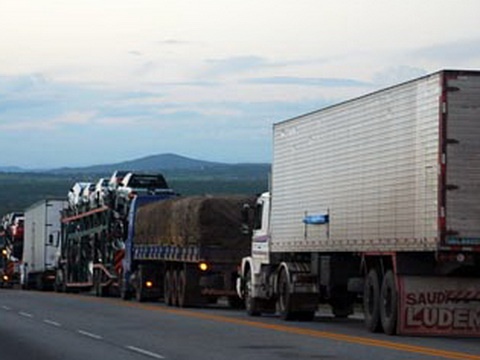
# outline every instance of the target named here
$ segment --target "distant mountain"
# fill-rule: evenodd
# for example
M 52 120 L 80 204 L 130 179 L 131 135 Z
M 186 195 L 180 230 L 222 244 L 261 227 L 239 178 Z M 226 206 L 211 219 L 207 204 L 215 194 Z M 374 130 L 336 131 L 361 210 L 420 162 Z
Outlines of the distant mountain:
M 9 173 L 15 173 L 24 172 L 25 170 L 19 167 L 13 166 L 6 166 L 4 167 L 0 166 L 0 172 Z
M 178 174 L 187 173 L 207 173 L 211 175 L 220 174 L 228 174 L 235 177 L 240 173 L 243 175 L 247 174 L 263 176 L 270 171 L 270 164 L 259 163 L 231 164 L 206 161 L 189 158 L 175 154 L 169 153 L 149 156 L 133 160 L 111 164 L 97 165 L 85 167 L 73 168 L 61 168 L 47 171 L 50 173 L 57 174 L 110 174 L 116 170 L 128 170 L 142 172 L 165 172 Z
M 0 167 L 0 188 L 5 191 L 0 191 L 0 216 L 9 212 L 28 208 L 31 204 L 46 198 L 66 198 L 69 190 L 75 182 L 96 182 L 99 178 L 108 177 L 116 170 L 127 170 L 139 172 L 159 172 L 165 175 L 167 182 L 175 192 L 185 196 L 205 194 L 243 194 L 248 195 L 257 194 L 268 190 L 269 184 L 270 164 L 252 163 L 230 164 L 198 160 L 172 154 L 161 154 L 118 163 L 76 168 L 65 168 L 53 170 L 30 170 L 8 167 Z

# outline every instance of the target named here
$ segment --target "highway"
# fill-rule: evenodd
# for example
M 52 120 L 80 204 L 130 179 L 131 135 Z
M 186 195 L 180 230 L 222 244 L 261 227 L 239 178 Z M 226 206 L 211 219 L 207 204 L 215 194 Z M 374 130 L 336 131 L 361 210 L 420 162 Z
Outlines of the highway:
M 480 360 L 480 340 L 464 338 L 438 338 L 392 337 L 381 334 L 370 334 L 364 330 L 361 317 L 357 315 L 350 319 L 334 320 L 328 313 L 320 312 L 312 323 L 284 322 L 273 316 L 249 318 L 243 311 L 229 309 L 221 304 L 204 309 L 187 309 L 169 308 L 160 303 L 137 303 L 133 301 L 125 302 L 115 298 L 98 298 L 88 295 L 77 295 L 4 289 L 0 289 L 0 360 L 123 360 L 174 359 L 216 360 L 257 359 L 267 360 L 280 359 L 416 359 L 461 359 Z

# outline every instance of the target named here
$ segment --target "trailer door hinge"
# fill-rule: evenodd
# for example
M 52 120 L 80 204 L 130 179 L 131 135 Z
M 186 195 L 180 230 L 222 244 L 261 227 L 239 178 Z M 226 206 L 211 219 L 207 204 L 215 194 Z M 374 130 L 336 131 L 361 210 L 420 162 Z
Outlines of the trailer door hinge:
M 459 188 L 459 186 L 451 184 L 447 184 L 446 186 L 446 190 L 448 191 L 453 190 L 458 190 Z

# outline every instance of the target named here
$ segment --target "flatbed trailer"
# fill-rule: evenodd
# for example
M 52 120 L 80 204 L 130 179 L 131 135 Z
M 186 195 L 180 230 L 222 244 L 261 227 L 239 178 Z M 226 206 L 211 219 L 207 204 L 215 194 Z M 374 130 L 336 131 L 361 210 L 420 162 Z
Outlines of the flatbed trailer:
M 140 301 L 162 298 L 167 305 L 180 307 L 199 306 L 215 302 L 221 297 L 225 297 L 233 308 L 242 306 L 235 287 L 239 260 L 250 251 L 249 235 L 242 233 L 241 222 L 241 212 L 243 204 L 250 197 L 240 196 L 197 196 L 172 199 L 159 203 L 147 205 L 156 210 L 147 214 L 148 208 L 136 212 L 137 203 L 132 204 L 129 222 L 138 227 L 129 227 L 131 232 L 126 242 L 126 255 L 124 261 L 124 279 L 121 296 L 126 300 L 133 296 Z M 154 239 L 149 243 L 148 237 L 161 238 L 164 243 L 153 243 Z M 136 217 L 144 217 L 143 224 L 138 224 Z M 160 224 L 152 228 L 151 222 Z M 139 225 L 144 231 L 137 231 Z

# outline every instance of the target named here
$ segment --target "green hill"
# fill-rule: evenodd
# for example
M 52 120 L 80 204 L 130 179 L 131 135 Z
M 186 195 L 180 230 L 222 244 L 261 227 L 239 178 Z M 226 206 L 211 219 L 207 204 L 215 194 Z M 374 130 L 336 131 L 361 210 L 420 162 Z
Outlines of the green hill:
M 61 198 L 67 198 L 68 191 L 74 183 L 80 181 L 95 182 L 101 177 L 110 177 L 114 170 L 121 169 L 143 172 L 162 172 L 173 190 L 183 195 L 214 194 L 256 194 L 267 190 L 270 164 L 228 164 L 211 162 L 192 159 L 172 154 L 163 154 L 115 164 L 99 165 L 80 168 L 67 168 L 35 172 L 17 172 L 0 172 L 0 217 L 11 211 L 21 211 L 37 201 L 50 197 Z

